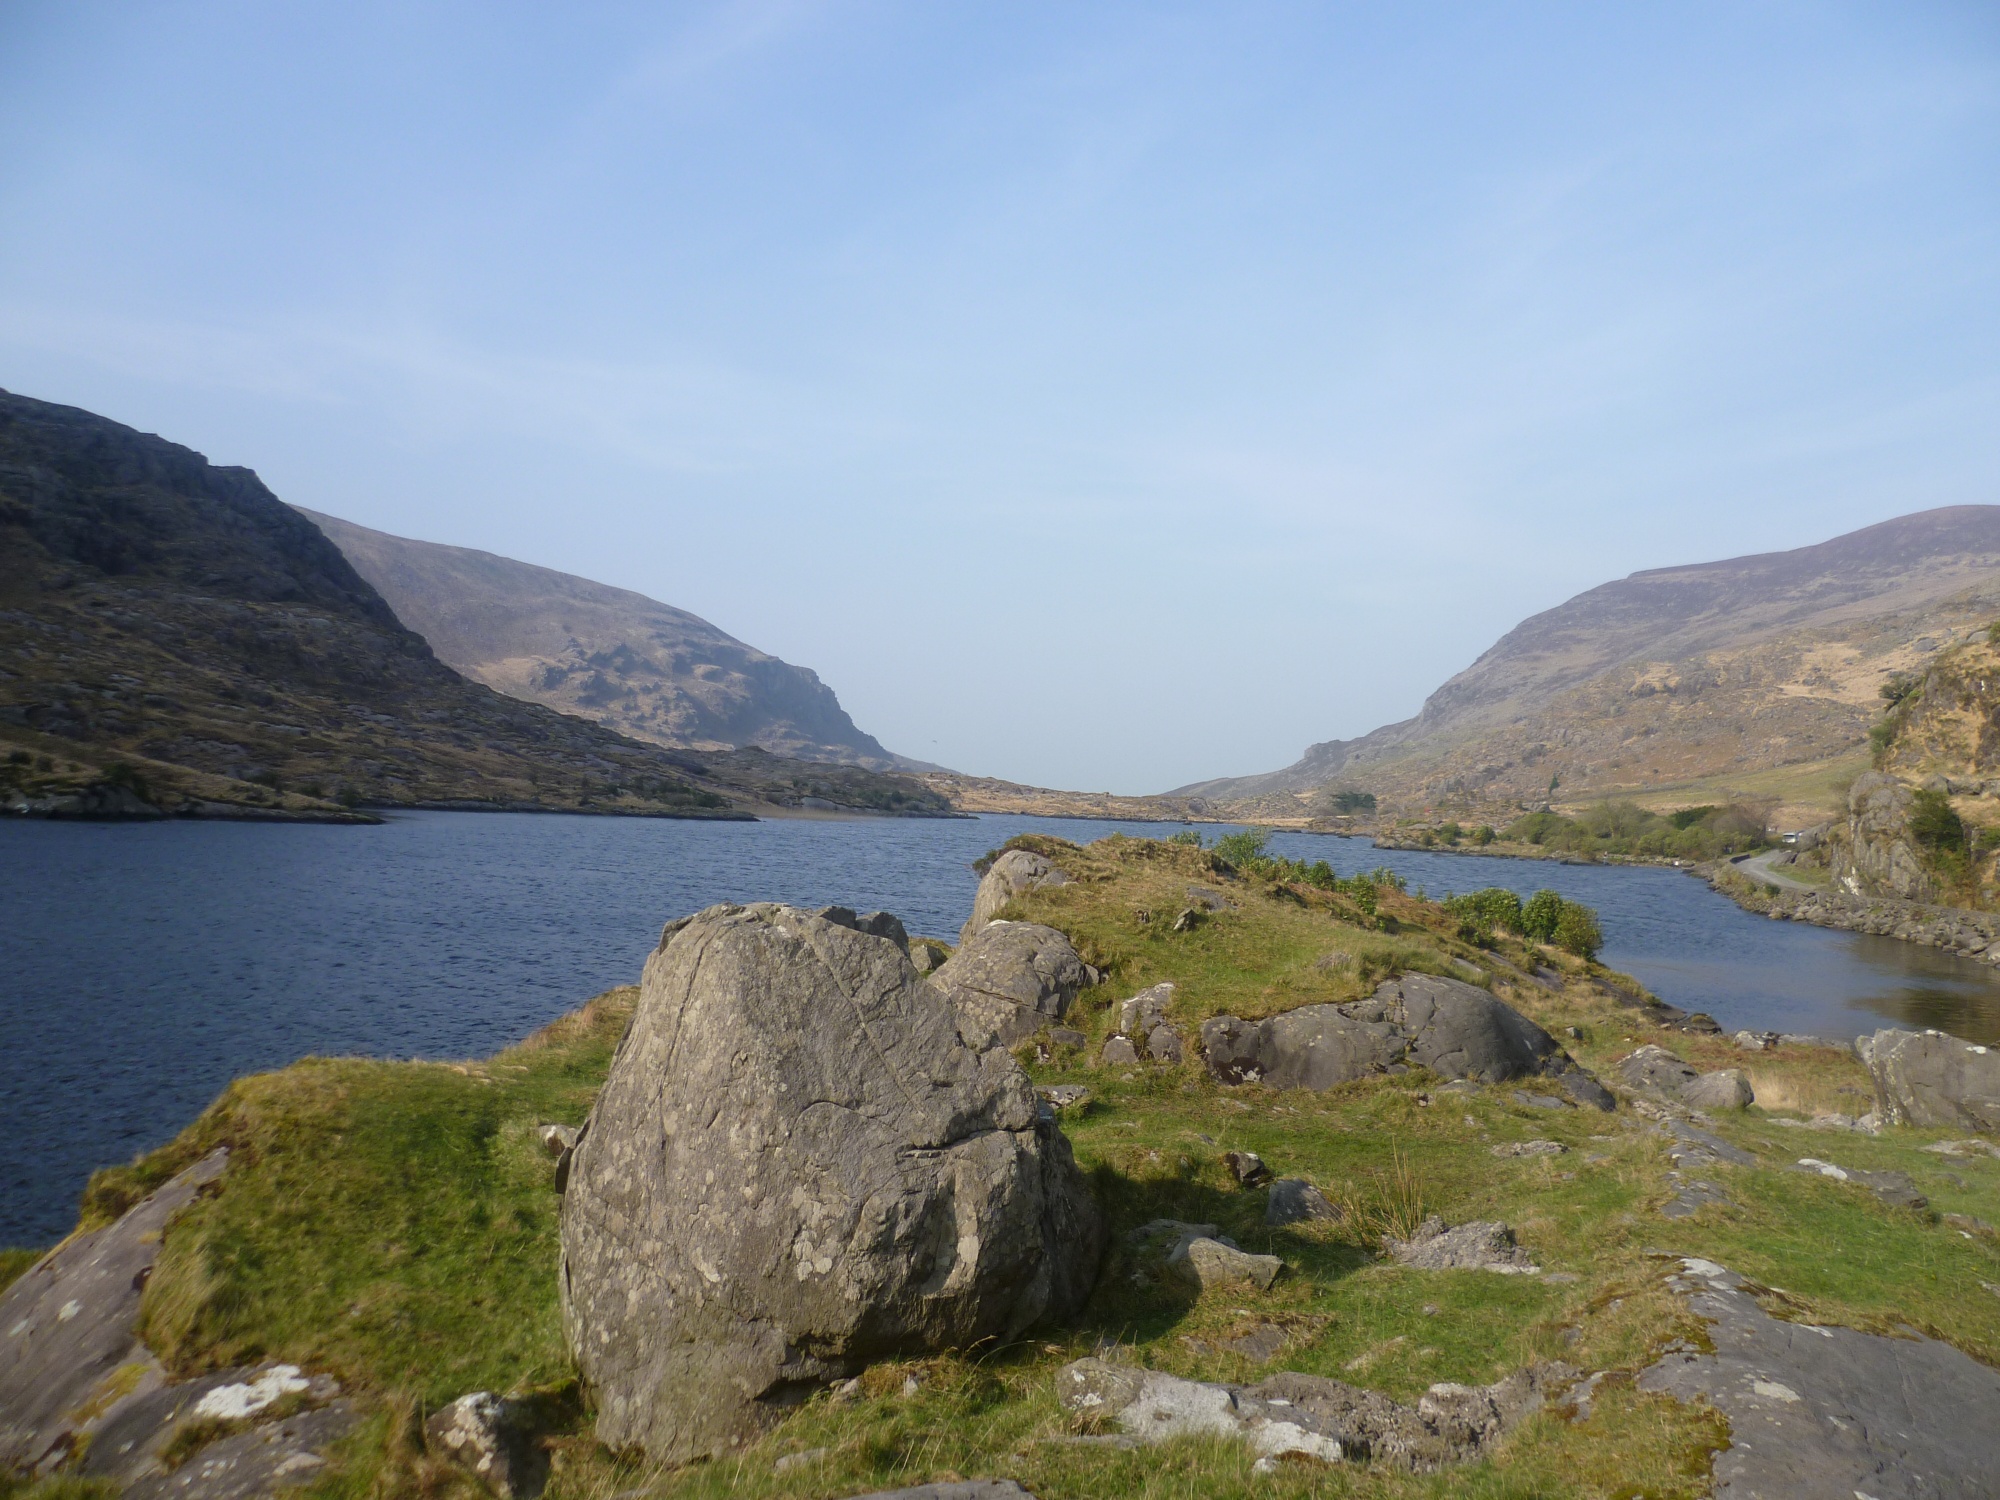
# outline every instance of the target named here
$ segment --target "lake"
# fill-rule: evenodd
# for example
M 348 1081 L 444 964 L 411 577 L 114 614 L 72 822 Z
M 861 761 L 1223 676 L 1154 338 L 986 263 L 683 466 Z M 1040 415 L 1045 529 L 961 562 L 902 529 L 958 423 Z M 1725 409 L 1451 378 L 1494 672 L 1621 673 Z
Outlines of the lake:
M 371 827 L 174 822 L 128 825 L 0 821 L 0 1111 L 14 1144 L 0 1164 L 0 1245 L 48 1244 L 68 1231 L 88 1172 L 159 1145 L 195 1116 L 232 1077 L 315 1054 L 445 1057 L 485 1056 L 612 985 L 634 982 L 664 920 L 717 902 L 761 899 L 895 911 L 913 932 L 955 938 L 977 887 L 969 862 L 1015 833 L 1038 830 L 1081 842 L 1118 830 L 1163 837 L 1163 826 L 992 815 L 970 820 L 792 820 L 737 824 L 538 815 L 414 813 Z M 1497 884 L 1526 894 L 1544 885 L 1599 909 L 1608 945 L 1603 957 L 1675 1005 L 1709 1012 L 1726 1026 L 1851 1036 L 1884 1024 L 1935 1026 L 1978 1041 L 2000 1041 L 2000 986 L 1986 968 L 1935 950 L 1753 917 L 1680 872 L 1376 850 L 1365 840 L 1280 833 L 1275 850 L 1329 862 L 1343 875 L 1385 863 L 1433 895 Z

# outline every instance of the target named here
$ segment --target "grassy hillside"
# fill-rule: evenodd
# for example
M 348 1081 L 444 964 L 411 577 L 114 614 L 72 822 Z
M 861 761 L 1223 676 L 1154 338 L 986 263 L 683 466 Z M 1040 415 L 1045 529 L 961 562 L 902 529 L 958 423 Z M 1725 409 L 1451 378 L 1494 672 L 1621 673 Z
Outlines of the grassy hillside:
M 553 1283 L 558 1202 L 535 1126 L 583 1119 L 635 995 L 616 990 L 497 1058 L 461 1066 L 320 1059 L 238 1082 L 171 1147 L 92 1180 L 84 1221 L 99 1222 L 220 1141 L 237 1148 L 220 1190 L 173 1224 L 144 1301 L 147 1334 L 185 1372 L 264 1354 L 335 1372 L 375 1413 L 315 1494 L 472 1496 L 469 1483 L 422 1453 L 411 1432 L 419 1413 L 480 1385 L 539 1397 L 555 1433 L 552 1496 L 831 1496 L 955 1476 L 1012 1475 L 1043 1497 L 1307 1496 L 1667 1497 L 1701 1495 L 1723 1429 L 1710 1412 L 1634 1391 L 1629 1378 L 1676 1340 L 1703 1341 L 1703 1329 L 1662 1288 L 1663 1255 L 1708 1256 L 1771 1288 L 1764 1300 L 1787 1317 L 1877 1330 L 1909 1325 L 2000 1363 L 2000 1247 L 1788 1165 L 1805 1154 L 1909 1172 L 1937 1208 L 2000 1221 L 2000 1160 L 1944 1161 L 1917 1148 L 1939 1132 L 1830 1136 L 1776 1126 L 1777 1114 L 1856 1108 L 1866 1079 L 1853 1059 L 1820 1048 L 1744 1056 L 1721 1039 L 1651 1031 L 1594 964 L 1558 949 L 1469 928 L 1458 913 L 1383 886 L 1366 901 L 1355 890 L 1239 873 L 1185 844 L 1113 838 L 1084 848 L 1035 840 L 1073 882 L 1036 891 L 1004 913 L 1060 925 L 1109 977 L 1071 1012 L 1091 1046 L 1031 1067 L 1041 1083 L 1081 1082 L 1092 1096 L 1065 1124 L 1111 1220 L 1113 1251 L 1085 1316 L 1023 1342 L 871 1368 L 851 1400 L 823 1393 L 742 1457 L 665 1475 L 598 1450 L 560 1338 Z M 1554 1086 L 1445 1087 L 1421 1071 L 1354 1082 L 1322 1094 L 1216 1087 L 1196 1065 L 1092 1066 L 1120 999 L 1159 979 L 1176 981 L 1172 1017 L 1185 1034 L 1218 1011 L 1249 1017 L 1368 993 L 1382 977 L 1413 970 L 1480 978 L 1600 1071 L 1640 1041 L 1661 1040 L 1700 1067 L 1747 1065 L 1767 1106 L 1716 1126 L 1759 1165 L 1719 1169 L 1730 1202 L 1668 1221 L 1665 1139 L 1635 1113 L 1541 1108 L 1522 1100 Z M 1235 1380 L 1282 1367 L 1331 1375 L 1410 1401 L 1434 1381 L 1485 1382 L 1533 1360 L 1562 1358 L 1608 1376 L 1586 1421 L 1543 1412 L 1477 1466 L 1421 1477 L 1363 1465 L 1252 1476 L 1248 1451 L 1193 1440 L 1137 1452 L 1071 1443 L 1079 1428 L 1054 1401 L 1055 1370 L 1110 1339 L 1141 1363 L 1191 1376 Z M 1142 1273 L 1123 1249 L 1126 1231 L 1159 1216 L 1207 1222 L 1291 1268 L 1270 1291 L 1189 1292 Z M 1506 1220 L 1550 1277 L 1411 1271 L 1379 1259 L 1380 1243 L 1428 1214 Z M 1279 1173 L 1307 1176 L 1347 1209 L 1344 1220 L 1267 1230 L 1262 1191 L 1239 1187 L 1222 1154 L 1255 1150 Z M 1223 893 L 1231 905 L 1189 931 L 1172 930 L 1194 881 Z M 1228 1350 L 1231 1339 L 1265 1323 L 1283 1329 L 1287 1346 L 1268 1362 Z M 1493 1147 L 1533 1138 L 1567 1145 L 1562 1156 L 1499 1160 Z M 824 1449 L 817 1458 L 774 1473 L 779 1457 Z M 1559 976 L 1554 990 L 1526 977 L 1538 966 Z

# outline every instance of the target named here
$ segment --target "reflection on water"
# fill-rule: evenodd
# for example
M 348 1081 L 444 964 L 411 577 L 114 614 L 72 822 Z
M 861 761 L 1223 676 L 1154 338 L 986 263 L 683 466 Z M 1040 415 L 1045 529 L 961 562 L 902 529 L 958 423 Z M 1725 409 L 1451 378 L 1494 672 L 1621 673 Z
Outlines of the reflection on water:
M 488 1054 L 612 984 L 633 982 L 665 919 L 720 901 L 768 899 L 895 910 L 914 932 L 954 936 L 977 886 L 969 861 L 1017 831 L 1037 830 L 1084 842 L 1121 825 L 1030 818 L 709 824 L 609 818 L 443 813 L 400 816 L 377 828 L 170 823 L 129 827 L 0 822 L 0 1107 L 11 1149 L 0 1156 L 0 1244 L 48 1242 L 69 1229 L 87 1172 L 160 1143 L 193 1117 L 231 1077 L 314 1053 L 450 1057 Z M 1846 1036 L 1887 1024 L 1933 1026 L 1981 1041 L 2000 1041 L 2000 987 L 1983 967 L 1935 950 L 1753 917 L 1679 872 L 1374 850 L 1368 841 L 1283 834 L 1274 845 L 1349 873 L 1385 862 L 1434 895 L 1499 883 L 1526 895 L 1545 885 L 1600 909 L 1608 944 L 1604 957 L 1674 1004 L 1711 1013 L 1726 1026 Z M 1131 833 L 1158 836 L 1160 826 L 1123 825 Z

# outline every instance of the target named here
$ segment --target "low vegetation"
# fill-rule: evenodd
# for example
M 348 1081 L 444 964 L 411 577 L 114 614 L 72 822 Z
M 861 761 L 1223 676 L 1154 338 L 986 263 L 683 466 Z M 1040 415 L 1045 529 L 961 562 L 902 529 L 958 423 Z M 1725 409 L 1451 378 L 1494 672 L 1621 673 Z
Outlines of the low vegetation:
M 1729 1201 L 1670 1222 L 1664 1139 L 1631 1113 L 1535 1108 L 1508 1086 L 1445 1092 L 1424 1072 L 1374 1077 L 1318 1094 L 1216 1087 L 1197 1065 L 1095 1066 L 1121 999 L 1161 979 L 1176 983 L 1168 1019 L 1188 1038 L 1214 1013 L 1251 1017 L 1367 995 L 1382 978 L 1411 970 L 1475 978 L 1536 1019 L 1600 1074 L 1639 1041 L 1664 1041 L 1701 1069 L 1745 1062 L 1725 1039 L 1647 1032 L 1642 1012 L 1620 1007 L 1602 969 L 1561 941 L 1563 906 L 1486 891 L 1430 903 L 1385 876 L 1343 880 L 1271 854 L 1253 833 L 1205 850 L 1186 841 L 1017 839 L 1061 865 L 1072 883 L 1029 892 L 1003 915 L 1057 924 L 1107 977 L 1067 1017 L 1089 1043 L 1029 1064 L 1039 1083 L 1082 1083 L 1092 1096 L 1063 1120 L 1111 1221 L 1112 1249 L 1086 1315 L 1021 1343 L 877 1365 L 850 1396 L 815 1395 L 767 1439 L 733 1459 L 666 1474 L 598 1447 L 562 1341 L 555 1291 L 557 1197 L 535 1127 L 583 1120 L 635 997 L 616 990 L 494 1059 L 457 1065 L 316 1059 L 236 1083 L 170 1147 L 92 1180 L 84 1222 L 103 1222 L 219 1142 L 234 1148 L 221 1188 L 173 1223 L 143 1303 L 146 1333 L 179 1373 L 272 1356 L 335 1373 L 373 1412 L 311 1496 L 476 1496 L 473 1482 L 424 1453 L 414 1434 L 423 1412 L 480 1386 L 537 1398 L 554 1434 L 551 1498 L 833 1496 L 962 1476 L 1012 1475 L 1042 1497 L 1689 1497 L 1707 1493 L 1711 1458 L 1727 1437 L 1712 1411 L 1637 1392 L 1631 1377 L 1676 1341 L 1702 1342 L 1703 1328 L 1661 1286 L 1666 1255 L 1707 1255 L 1769 1285 L 1783 1315 L 1873 1329 L 1906 1324 L 2000 1362 L 2000 1248 L 1826 1179 L 1784 1170 L 1804 1154 L 1909 1172 L 1938 1209 L 2000 1221 L 2000 1160 L 1944 1161 L 1917 1148 L 1939 1132 L 1831 1137 L 1775 1127 L 1775 1113 L 1864 1108 L 1865 1076 L 1851 1057 L 1818 1048 L 1758 1054 L 1747 1065 L 1766 1105 L 1717 1127 L 1764 1164 L 1728 1174 Z M 1054 1402 L 1054 1371 L 1109 1340 L 1142 1364 L 1206 1379 L 1249 1379 L 1279 1367 L 1328 1374 L 1411 1401 L 1435 1381 L 1485 1382 L 1531 1361 L 1561 1358 L 1609 1374 L 1586 1421 L 1556 1409 L 1529 1420 L 1486 1462 L 1434 1476 L 1363 1465 L 1253 1475 L 1243 1449 L 1193 1440 L 1136 1452 L 1074 1443 L 1080 1425 Z M 1208 1223 L 1290 1268 L 1270 1291 L 1193 1294 L 1138 1272 L 1124 1248 L 1128 1231 L 1158 1216 Z M 1428 1214 L 1506 1220 L 1538 1263 L 1575 1281 L 1403 1269 L 1380 1258 L 1382 1239 Z M 1278 1172 L 1310 1178 L 1346 1209 L 1343 1220 L 1275 1229 L 1263 1225 L 1264 1192 L 1241 1186 L 1222 1157 L 1254 1150 Z M 1268 1364 L 1228 1351 L 1229 1340 L 1264 1322 L 1283 1329 L 1287 1346 Z M 1537 1137 L 1568 1148 L 1556 1157 L 1495 1159 L 1493 1147 Z M 1194 884 L 1225 897 L 1206 919 L 1176 930 Z
M 1550 811 L 1530 813 L 1504 828 L 1501 835 L 1506 841 L 1557 853 L 1589 857 L 1614 856 L 1709 860 L 1771 847 L 1767 808 L 1741 802 L 1691 807 L 1664 814 L 1651 812 L 1630 801 L 1606 801 L 1570 817 Z

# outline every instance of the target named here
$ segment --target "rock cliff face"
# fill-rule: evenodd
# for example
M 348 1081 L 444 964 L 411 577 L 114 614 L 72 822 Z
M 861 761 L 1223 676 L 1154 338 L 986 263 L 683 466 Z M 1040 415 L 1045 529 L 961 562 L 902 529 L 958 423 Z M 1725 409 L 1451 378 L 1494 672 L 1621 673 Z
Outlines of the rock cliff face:
M 877 1358 L 977 1345 L 1078 1306 L 1094 1282 L 1102 1234 L 1097 1211 L 1052 1116 L 1042 1113 L 1026 1075 L 1004 1049 L 968 1047 L 949 1002 L 916 972 L 899 944 L 814 913 L 770 904 L 718 907 L 672 924 L 646 968 L 639 1006 L 573 1156 L 562 1210 L 560 1292 L 568 1336 L 580 1368 L 598 1390 L 600 1440 L 672 1463 L 721 1452 L 757 1434 L 803 1393 Z
M 1861 896 L 1891 896 L 1925 903 L 1937 899 L 1937 886 L 1909 832 L 1913 800 L 1911 789 L 1893 776 L 1871 772 L 1857 779 L 1850 790 L 1848 818 L 1827 828 L 1817 850 L 1838 885 L 1849 894 Z
M 832 692 L 814 673 L 747 646 L 697 616 L 636 593 L 479 551 L 397 537 L 316 512 L 300 511 L 324 532 L 405 623 L 424 637 L 441 660 L 471 678 L 508 695 L 593 720 L 635 738 L 678 748 L 721 749 L 752 745 L 789 758 L 850 763 L 880 771 L 916 767 L 857 728 Z
M 1971 638 L 2000 610 L 2000 506 L 1965 506 L 1922 512 L 1795 551 L 1644 572 L 1598 587 L 1525 621 L 1429 697 L 1418 716 L 1350 741 L 1325 741 L 1283 771 L 1194 784 L 1175 794 L 1221 801 L 1268 798 L 1283 802 L 1330 782 L 1373 790 L 1392 802 L 1524 800 L 1545 796 L 1554 777 L 1568 795 L 1672 785 L 1701 777 L 1816 761 L 1860 752 L 1880 708 L 1876 690 L 1889 672 L 1914 670 L 1944 646 Z

